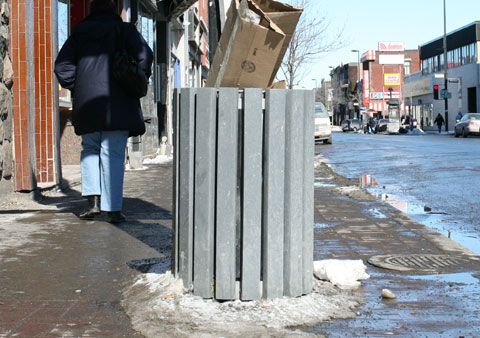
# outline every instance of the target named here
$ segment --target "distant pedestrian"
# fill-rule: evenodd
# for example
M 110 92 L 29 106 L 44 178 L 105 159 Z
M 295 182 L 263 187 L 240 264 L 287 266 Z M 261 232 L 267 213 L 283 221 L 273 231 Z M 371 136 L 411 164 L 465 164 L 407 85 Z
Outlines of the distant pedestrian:
M 461 120 L 463 116 L 461 112 L 459 111 L 456 117 L 456 120 L 459 121 Z
M 120 223 L 126 219 L 122 214 L 125 149 L 128 137 L 142 135 L 146 131 L 139 98 L 129 95 L 112 77 L 110 71 L 112 61 L 121 44 L 124 44 L 127 51 L 149 78 L 154 54 L 134 25 L 130 23 L 124 23 L 117 13 L 116 0 L 93 0 L 90 4 L 90 13 L 84 20 L 76 25 L 71 35 L 64 44 L 59 53 L 55 63 L 55 72 L 62 87 L 71 90 L 73 103 L 72 120 L 76 134 L 82 137 L 81 165 L 82 183 L 82 196 L 87 197 L 89 206 L 78 216 L 82 219 L 92 219 L 102 211 L 106 211 L 109 223 Z
M 368 129 L 368 133 L 374 133 L 374 131 L 376 123 L 373 117 L 370 117 L 368 121 L 367 127 Z
M 444 122 L 444 118 L 443 117 L 439 112 L 436 118 L 435 117 L 434 123 L 436 123 L 438 128 L 438 132 L 441 133 L 441 129 Z

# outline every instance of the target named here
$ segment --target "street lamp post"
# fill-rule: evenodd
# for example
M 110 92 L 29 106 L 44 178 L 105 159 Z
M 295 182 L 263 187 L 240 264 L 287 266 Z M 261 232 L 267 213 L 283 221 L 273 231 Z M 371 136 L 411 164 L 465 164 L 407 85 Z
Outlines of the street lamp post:
M 447 48 L 446 24 L 446 0 L 443 1 L 444 9 L 444 34 L 443 38 L 444 60 L 444 84 L 445 92 L 449 93 L 448 92 L 448 87 L 447 89 L 448 84 L 447 69 L 448 69 Z M 445 109 L 445 131 L 448 132 L 448 95 L 445 95 L 444 99 Z

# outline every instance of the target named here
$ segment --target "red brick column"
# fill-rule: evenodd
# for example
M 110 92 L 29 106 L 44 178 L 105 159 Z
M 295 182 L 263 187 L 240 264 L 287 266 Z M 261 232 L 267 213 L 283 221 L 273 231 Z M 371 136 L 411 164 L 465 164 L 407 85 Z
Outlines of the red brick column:
M 55 112 L 53 104 L 54 82 L 53 78 L 52 39 L 53 38 L 52 23 L 51 0 L 34 0 L 35 36 L 34 40 L 35 52 L 35 95 L 36 109 L 35 113 L 36 117 L 35 133 L 37 177 L 38 182 L 54 182 L 55 178 L 54 165 L 55 157 L 54 148 L 55 144 L 54 125 L 54 114 Z
M 13 99 L 15 163 L 14 172 L 14 189 L 18 191 L 23 190 L 29 191 L 35 189 L 38 183 L 55 182 L 56 176 L 54 163 L 59 160 L 55 147 L 56 133 L 55 122 L 54 91 L 52 46 L 53 36 L 52 23 L 51 0 L 10 0 L 11 18 L 10 32 L 11 36 L 10 51 L 14 73 Z
M 36 171 L 34 159 L 34 144 L 32 122 L 34 116 L 29 109 L 29 87 L 31 76 L 31 67 L 28 55 L 31 47 L 27 44 L 28 32 L 33 27 L 31 23 L 33 12 L 33 0 L 10 0 L 11 18 L 10 32 L 11 36 L 10 51 L 14 74 L 13 97 L 14 149 L 15 147 L 14 186 L 14 190 L 31 190 L 36 188 Z M 30 35 L 34 32 L 30 31 Z

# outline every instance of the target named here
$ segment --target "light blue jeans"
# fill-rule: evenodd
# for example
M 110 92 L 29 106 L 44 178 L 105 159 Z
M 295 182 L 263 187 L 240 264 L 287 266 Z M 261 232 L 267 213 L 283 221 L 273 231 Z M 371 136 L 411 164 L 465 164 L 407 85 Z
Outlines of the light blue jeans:
M 128 131 L 105 131 L 86 134 L 82 136 L 81 166 L 82 180 L 82 196 L 101 195 L 101 211 L 118 211 L 122 210 L 123 196 L 124 166 L 125 154 L 125 149 L 128 136 Z

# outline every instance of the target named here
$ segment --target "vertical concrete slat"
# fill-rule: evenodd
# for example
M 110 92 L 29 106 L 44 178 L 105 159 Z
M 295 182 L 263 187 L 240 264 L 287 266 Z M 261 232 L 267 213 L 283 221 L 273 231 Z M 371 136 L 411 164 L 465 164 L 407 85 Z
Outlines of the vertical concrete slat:
M 235 88 L 220 88 L 218 94 L 217 167 L 216 198 L 216 248 L 215 289 L 215 299 L 235 299 L 236 265 L 236 226 L 237 204 L 237 176 L 238 130 L 238 90 Z
M 303 170 L 303 233 L 303 294 L 307 294 L 312 291 L 313 275 L 313 248 L 314 242 L 313 238 L 314 216 L 314 155 L 315 151 L 314 138 L 314 125 L 315 95 L 314 91 L 304 91 L 304 145 L 303 149 L 304 153 Z
M 243 202 L 242 209 L 242 262 L 241 285 L 241 300 L 252 300 L 261 298 L 260 282 L 261 274 L 261 262 L 262 190 L 262 164 L 263 142 L 263 113 L 262 108 L 263 94 L 261 89 L 244 89 L 243 134 L 243 177 L 242 198 Z
M 264 158 L 263 169 L 264 173 L 263 190 L 263 227 L 262 244 L 263 298 L 275 298 L 283 296 L 283 263 L 284 215 L 284 164 L 285 156 L 284 152 L 285 144 L 285 107 L 286 99 L 285 90 L 279 90 L 271 89 L 266 91 L 264 138 Z
M 173 252 L 172 257 L 172 270 L 175 276 L 178 276 L 179 270 L 179 264 L 178 266 L 179 258 L 179 216 L 178 212 L 179 208 L 179 140 L 180 127 L 179 129 L 180 91 L 181 90 L 175 88 L 173 95 L 173 105 L 172 109 L 173 121 L 173 171 L 173 208 L 172 231 L 172 248 Z
M 285 128 L 285 199 L 284 258 L 284 295 L 292 297 L 300 296 L 302 293 L 302 283 L 303 277 L 302 270 L 303 266 L 302 257 L 303 245 L 302 241 L 303 235 L 303 186 L 304 136 L 304 92 L 296 90 L 287 90 L 286 95 Z
M 203 88 L 197 90 L 195 130 L 195 186 L 194 199 L 195 203 L 194 222 L 194 294 L 206 298 L 213 298 L 214 256 L 215 251 L 214 244 L 215 188 L 215 169 L 216 117 L 217 113 L 216 108 L 216 89 L 212 88 Z
M 185 287 L 191 287 L 193 279 L 193 228 L 194 216 L 193 212 L 194 208 L 194 158 L 195 146 L 194 142 L 195 130 L 195 97 L 196 89 L 193 88 L 181 89 L 180 100 L 180 109 L 178 112 L 178 155 L 178 190 L 178 203 L 177 207 L 178 217 L 177 231 L 178 229 L 178 254 L 177 261 L 179 277 L 183 280 Z

